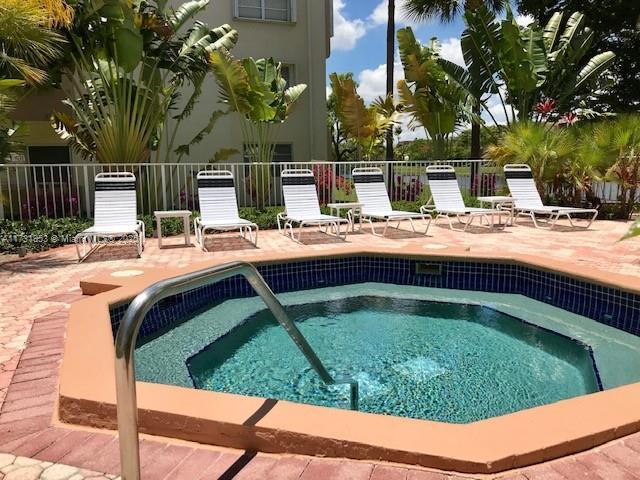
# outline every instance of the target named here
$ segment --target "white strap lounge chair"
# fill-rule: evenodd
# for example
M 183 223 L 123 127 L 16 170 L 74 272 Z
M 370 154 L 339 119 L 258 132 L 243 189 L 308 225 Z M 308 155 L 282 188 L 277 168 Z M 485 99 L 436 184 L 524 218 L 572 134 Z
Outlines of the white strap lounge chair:
M 283 213 L 278 214 L 278 226 L 280 233 L 289 234 L 294 241 L 299 242 L 303 226 L 320 226 L 326 234 L 330 226 L 338 238 L 346 239 L 349 221 L 344 218 L 322 214 L 320 208 L 313 171 L 306 169 L 286 169 L 281 174 L 282 186 L 286 209 Z M 348 224 L 343 236 L 340 227 L 343 223 Z M 294 235 L 294 225 L 298 225 L 298 236 Z
M 437 215 L 436 221 L 440 218 L 447 218 L 451 230 L 460 230 L 453 227 L 452 217 L 456 217 L 459 222 L 464 225 L 465 232 L 477 217 L 479 223 L 482 227 L 482 220 L 486 221 L 486 227 L 491 228 L 495 227 L 494 219 L 497 215 L 498 219 L 503 215 L 510 215 L 509 211 L 490 209 L 467 207 L 464 202 L 457 180 L 454 167 L 447 165 L 433 165 L 426 168 L 429 185 L 434 205 L 426 205 L 421 207 L 421 212 L 426 214 L 435 211 Z
M 385 236 L 390 222 L 396 221 L 398 222 L 395 228 L 399 228 L 400 222 L 405 220 L 409 221 L 414 232 L 417 232 L 413 219 L 421 219 L 427 224 L 423 234 L 427 234 L 431 221 L 431 217 L 421 213 L 409 212 L 393 210 L 387 191 L 383 176 L 382 170 L 376 167 L 364 167 L 360 168 L 356 168 L 352 171 L 358 202 L 363 205 L 361 214 L 363 220 L 368 221 L 371 225 L 372 233 L 377 236 Z M 385 221 L 385 225 L 382 235 L 378 234 L 375 230 L 373 220 Z
M 75 241 L 79 262 L 87 258 L 99 245 L 101 240 L 108 242 L 118 238 L 122 239 L 131 238 L 137 243 L 138 256 L 141 256 L 144 246 L 145 230 L 144 223 L 137 218 L 136 178 L 133 173 L 125 172 L 115 172 L 113 173 L 100 173 L 95 178 L 94 225 L 75 236 Z
M 200 217 L 194 219 L 194 228 L 197 242 L 203 251 L 207 251 L 205 244 L 205 237 L 207 232 L 219 232 L 239 230 L 242 238 L 248 239 L 257 246 L 259 229 L 256 223 L 240 218 L 238 208 L 234 179 L 232 172 L 225 170 L 200 171 L 197 176 Z
M 589 228 L 598 215 L 598 210 L 594 209 L 589 209 L 568 207 L 550 206 L 544 205 L 535 184 L 531 169 L 527 164 L 509 164 L 504 167 L 505 177 L 512 196 L 514 199 L 514 206 L 517 213 L 514 224 L 519 216 L 527 216 L 531 218 L 536 228 L 542 227 L 536 217 L 538 215 L 548 216 L 548 220 L 547 224 L 548 228 L 553 228 L 560 217 L 566 216 L 571 226 L 575 227 L 573 215 L 579 214 L 588 216 L 587 218 L 588 224 L 583 228 Z

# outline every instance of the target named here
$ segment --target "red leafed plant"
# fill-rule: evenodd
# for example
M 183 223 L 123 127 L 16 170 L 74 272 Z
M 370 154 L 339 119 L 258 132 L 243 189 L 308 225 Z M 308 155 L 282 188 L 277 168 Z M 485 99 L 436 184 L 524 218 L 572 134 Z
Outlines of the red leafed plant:
M 547 116 L 551 114 L 555 109 L 557 105 L 556 101 L 552 99 L 547 99 L 537 104 L 534 106 L 536 112 L 543 116 Z

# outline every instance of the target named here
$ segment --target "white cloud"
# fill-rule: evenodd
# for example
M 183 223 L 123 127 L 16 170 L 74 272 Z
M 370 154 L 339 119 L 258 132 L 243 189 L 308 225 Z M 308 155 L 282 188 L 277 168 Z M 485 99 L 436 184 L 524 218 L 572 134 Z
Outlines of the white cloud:
M 388 19 L 388 0 L 382 0 L 376 7 L 372 13 L 369 18 L 372 24 L 377 25 L 383 25 L 387 23 Z
M 525 27 L 534 22 L 534 20 L 533 16 L 529 15 L 524 15 L 520 14 L 515 17 L 515 19 L 517 24 L 521 26 Z
M 506 113 L 500 98 L 497 94 L 490 97 L 486 102 L 487 108 L 495 120 L 499 125 L 503 125 L 507 123 L 507 117 L 511 121 L 513 121 L 513 116 L 510 108 L 507 104 Z M 486 111 L 483 111 L 482 117 L 488 125 L 494 125 L 494 121 Z M 502 98 L 506 98 L 506 90 L 504 86 L 500 86 L 500 91 Z M 514 113 L 517 114 L 517 109 Z
M 381 25 L 386 25 L 388 21 L 388 0 L 381 0 L 375 8 L 371 15 L 369 17 L 369 22 L 373 27 Z M 396 2 L 396 16 L 395 20 L 397 25 L 411 26 L 415 26 L 415 23 L 405 17 L 402 13 L 404 10 L 404 2 L 401 0 Z
M 464 67 L 465 64 L 461 48 L 461 43 L 459 38 L 452 37 L 445 41 L 440 43 L 440 56 L 445 59 Z
M 365 22 L 359 19 L 350 20 L 345 17 L 343 13 L 345 6 L 344 0 L 334 0 L 334 36 L 332 37 L 331 44 L 332 49 L 348 51 L 354 49 L 359 39 L 365 35 L 367 30 Z
M 398 139 L 401 141 L 411 141 L 417 139 L 426 139 L 426 133 L 424 128 L 420 126 L 412 130 L 409 125 L 411 122 L 410 116 L 406 114 L 402 114 L 400 117 L 400 125 L 402 132 Z
M 386 93 L 386 64 L 382 64 L 374 69 L 366 69 L 359 73 L 357 80 L 359 84 L 358 91 L 365 101 L 365 102 L 369 102 L 380 96 L 384 96 Z M 404 74 L 402 66 L 397 60 L 394 64 L 394 83 L 404 78 Z

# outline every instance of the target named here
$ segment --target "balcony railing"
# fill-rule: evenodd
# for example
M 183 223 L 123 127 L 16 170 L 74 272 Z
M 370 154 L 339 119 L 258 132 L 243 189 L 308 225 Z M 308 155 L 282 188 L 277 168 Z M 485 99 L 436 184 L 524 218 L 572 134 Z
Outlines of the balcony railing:
M 61 164 L 41 165 L 14 163 L 0 165 L 0 217 L 23 220 L 44 217 L 93 216 L 94 177 L 100 172 L 130 171 L 137 176 L 138 208 L 140 214 L 152 214 L 154 210 L 198 209 L 196 176 L 199 171 L 209 169 L 223 169 L 233 171 L 239 207 L 271 207 L 283 205 L 280 174 L 284 169 L 307 168 L 314 171 L 321 204 L 356 200 L 350 172 L 356 167 L 377 166 L 384 172 L 391 201 L 427 202 L 430 197 L 425 169 L 429 164 L 444 163 L 452 165 L 456 168 L 458 180 L 463 193 L 472 196 L 483 196 L 506 193 L 506 186 L 501 169 L 483 160 L 448 160 L 443 161 L 341 162 L 295 162 L 264 164 L 258 163 L 236 163 L 220 164 L 198 163 L 163 164 Z M 601 182 L 595 185 L 595 195 L 604 202 L 616 202 L 618 197 L 617 184 Z

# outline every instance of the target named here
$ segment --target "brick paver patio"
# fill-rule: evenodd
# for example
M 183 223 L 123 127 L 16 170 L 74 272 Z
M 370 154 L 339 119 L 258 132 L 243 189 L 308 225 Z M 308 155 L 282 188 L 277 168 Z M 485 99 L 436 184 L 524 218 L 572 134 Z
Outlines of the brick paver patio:
M 149 240 L 142 258 L 136 259 L 134 249 L 116 245 L 99 251 L 82 264 L 76 263 L 74 246 L 69 246 L 19 259 L 10 256 L 0 257 L 0 454 L 0 480 L 105 478 L 100 472 L 115 476 L 119 473 L 118 446 L 115 433 L 67 427 L 54 420 L 54 407 L 59 362 L 62 354 L 65 326 L 69 305 L 82 297 L 79 287 L 80 279 L 100 273 L 139 267 L 183 266 L 210 256 L 238 259 L 257 252 L 252 246 L 231 235 L 209 243 L 210 254 L 194 248 L 170 248 L 158 250 L 156 240 Z M 182 442 L 169 442 L 165 439 L 144 438 L 141 447 L 143 477 L 151 479 L 332 479 L 388 479 L 425 480 L 466 478 L 470 476 L 448 474 L 400 466 L 343 460 L 267 455 L 213 448 Z M 572 262 L 602 271 L 611 271 L 640 278 L 640 240 L 617 243 L 627 226 L 617 222 L 597 222 L 590 231 L 546 231 L 524 226 L 509 228 L 504 232 L 461 233 L 433 226 L 426 238 L 406 231 L 395 231 L 385 240 L 364 232 L 348 237 L 349 244 L 381 245 L 401 251 L 407 245 L 420 245 L 426 249 L 438 249 L 448 246 L 464 247 L 473 253 L 517 252 Z M 513 479 L 546 480 L 583 478 L 606 480 L 640 479 L 640 433 L 581 454 L 498 476 Z M 301 249 L 322 250 L 328 244 L 338 248 L 342 243 L 315 232 L 308 232 L 303 238 L 305 245 L 299 245 L 273 231 L 261 232 L 260 250 L 286 252 Z

